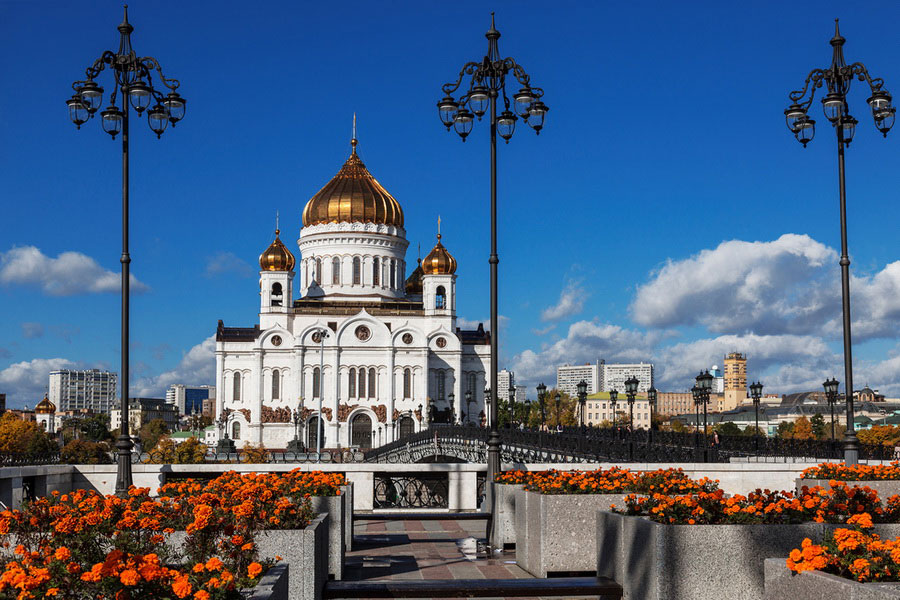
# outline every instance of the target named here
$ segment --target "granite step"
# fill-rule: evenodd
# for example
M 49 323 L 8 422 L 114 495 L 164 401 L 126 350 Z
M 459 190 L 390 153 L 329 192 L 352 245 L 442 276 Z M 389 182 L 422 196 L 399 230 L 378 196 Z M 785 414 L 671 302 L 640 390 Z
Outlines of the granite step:
M 406 580 L 328 581 L 323 592 L 323 599 L 396 598 L 519 598 L 524 597 L 559 598 L 563 597 L 594 598 L 617 600 L 622 598 L 622 587 L 611 579 L 600 577 L 559 577 L 546 579 L 519 578 L 515 579 L 454 579 Z

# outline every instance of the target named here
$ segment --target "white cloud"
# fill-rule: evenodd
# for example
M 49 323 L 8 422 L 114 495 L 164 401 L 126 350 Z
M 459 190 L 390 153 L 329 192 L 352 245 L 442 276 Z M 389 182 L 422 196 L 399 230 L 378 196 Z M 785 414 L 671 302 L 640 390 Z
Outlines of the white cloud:
M 43 396 L 49 384 L 49 373 L 54 370 L 66 368 L 74 368 L 78 366 L 75 362 L 62 358 L 53 358 L 49 359 L 37 359 L 15 363 L 0 371 L 0 386 L 7 394 L 7 404 L 10 408 L 33 407 Z
M 841 334 L 841 294 L 837 252 L 806 235 L 785 234 L 775 240 L 766 242 L 727 241 L 712 249 L 683 260 L 670 260 L 652 275 L 650 281 L 639 287 L 630 309 L 634 322 L 647 327 L 702 326 L 713 333 L 732 334 L 754 333 L 761 335 L 822 335 L 837 339 Z M 890 264 L 872 276 L 853 276 L 851 286 L 855 341 L 882 337 L 896 337 L 900 331 L 900 261 Z
M 34 339 L 42 337 L 44 333 L 44 328 L 42 324 L 37 322 L 23 322 L 21 325 L 23 337 L 26 339 Z
M 231 252 L 225 251 L 221 251 L 208 258 L 204 273 L 208 277 L 213 277 L 225 274 L 232 273 L 242 277 L 249 277 L 253 275 L 254 271 L 251 265 Z
M 131 396 L 138 397 L 164 397 L 166 391 L 169 386 L 176 383 L 183 383 L 193 385 L 215 384 L 215 334 L 191 348 L 183 357 L 175 368 L 157 375 L 140 378 L 131 386 L 132 390 Z
M 49 296 L 65 296 L 92 293 L 114 293 L 120 291 L 120 274 L 102 268 L 93 258 L 81 253 L 72 251 L 62 253 L 54 259 L 45 255 L 35 246 L 21 246 L 0 254 L 0 283 L 23 285 L 37 287 Z M 150 288 L 131 275 L 131 291 L 137 293 L 144 292 Z
M 554 322 L 579 314 L 583 309 L 584 302 L 588 295 L 581 284 L 579 280 L 570 280 L 563 289 L 560 294 L 559 300 L 556 304 L 545 309 L 541 314 L 541 320 L 545 322 Z
M 532 332 L 537 336 L 541 336 L 545 335 L 556 328 L 556 324 L 551 324 L 543 328 L 532 328 Z

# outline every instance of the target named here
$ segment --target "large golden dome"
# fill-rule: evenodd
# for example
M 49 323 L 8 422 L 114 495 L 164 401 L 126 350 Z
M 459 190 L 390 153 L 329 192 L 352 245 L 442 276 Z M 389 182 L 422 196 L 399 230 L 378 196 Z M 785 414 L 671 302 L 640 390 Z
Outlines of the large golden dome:
M 261 254 L 259 259 L 261 270 L 268 271 L 292 271 L 295 265 L 295 258 L 288 248 L 282 242 L 279 237 L 280 230 L 275 229 L 275 238 L 271 245 Z
M 52 414 L 56 412 L 56 407 L 49 399 L 45 394 L 45 397 L 36 405 L 35 410 L 35 414 Z
M 423 272 L 428 275 L 439 274 L 451 274 L 455 273 L 457 266 L 457 261 L 441 243 L 441 234 L 437 234 L 437 244 L 425 258 L 422 263 Z
M 352 153 L 336 175 L 317 193 L 308 202 L 302 214 L 303 227 L 325 223 L 348 222 L 361 222 L 391 225 L 402 228 L 404 224 L 403 212 L 400 205 L 368 171 L 356 152 L 357 139 L 352 139 Z

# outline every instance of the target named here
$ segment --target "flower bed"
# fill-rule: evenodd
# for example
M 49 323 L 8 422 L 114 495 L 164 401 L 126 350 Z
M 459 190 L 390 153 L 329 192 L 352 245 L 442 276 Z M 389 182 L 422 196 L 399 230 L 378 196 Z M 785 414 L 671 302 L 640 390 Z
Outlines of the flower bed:
M 240 598 L 240 589 L 253 588 L 273 561 L 259 561 L 254 538 L 267 517 L 256 503 L 242 504 L 232 510 L 216 509 L 207 504 L 196 506 L 184 547 L 174 551 L 165 542 L 165 535 L 172 532 L 184 512 L 174 504 L 150 497 L 148 489 L 131 488 L 126 497 L 106 496 L 90 491 L 78 491 L 68 494 L 55 493 L 30 503 L 22 510 L 3 511 L 0 515 L 0 531 L 7 547 L 14 541 L 13 555 L 8 555 L 0 581 L 0 592 L 22 599 L 50 597 L 75 598 L 187 598 L 202 600 Z M 307 526 L 311 514 L 308 501 L 284 508 L 296 526 Z
M 895 461 L 887 465 L 868 465 L 864 464 L 848 465 L 841 463 L 825 463 L 805 469 L 801 474 L 801 478 L 806 479 L 834 480 L 845 481 L 900 480 L 900 463 Z

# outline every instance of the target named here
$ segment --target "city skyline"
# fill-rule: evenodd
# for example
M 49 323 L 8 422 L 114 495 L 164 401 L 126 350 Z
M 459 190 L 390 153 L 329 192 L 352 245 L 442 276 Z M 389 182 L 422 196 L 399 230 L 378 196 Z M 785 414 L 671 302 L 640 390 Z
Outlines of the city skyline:
M 783 19 L 776 3 L 737 8 L 701 2 L 687 9 L 658 4 L 651 15 L 635 7 L 571 5 L 534 23 L 525 10 L 496 6 L 501 52 L 524 63 L 552 109 L 538 138 L 523 126 L 499 154 L 501 367 L 517 372 L 517 383 L 555 382 L 555 367 L 603 358 L 610 362 L 653 362 L 660 390 L 688 389 L 696 373 L 735 351 L 748 354 L 748 377 L 782 393 L 820 388 L 827 376 L 842 379 L 835 144 L 817 101 L 810 111 L 820 124 L 817 138 L 803 150 L 785 126 L 782 112 L 811 67 L 828 65 L 834 17 L 840 17 L 848 61 L 862 60 L 895 94 L 900 87 L 899 55 L 889 28 L 900 8 L 888 1 L 852 8 L 830 2 L 804 4 L 812 13 L 802 31 Z M 176 20 L 149 1 L 130 6 L 136 51 L 159 58 L 188 100 L 186 119 L 157 140 L 141 122 L 132 135 L 133 284 L 131 396 L 161 396 L 171 383 L 214 384 L 213 336 L 218 318 L 231 327 L 257 323 L 256 260 L 271 240 L 278 210 L 285 242 L 295 254 L 302 206 L 332 177 L 349 153 L 351 115 L 359 114 L 359 156 L 405 208 L 408 270 L 433 246 L 439 215 L 444 242 L 458 260 L 461 325 L 487 324 L 487 123 L 477 123 L 465 146 L 441 127 L 434 104 L 461 61 L 483 56 L 489 9 L 465 2 L 468 23 L 451 27 L 430 7 L 404 3 L 387 12 L 360 2 L 338 9 L 274 4 L 258 14 L 237 3 L 185 5 Z M 118 369 L 119 144 L 110 142 L 95 119 L 76 132 L 65 114 L 69 85 L 102 50 L 116 46 L 121 5 L 104 1 L 88 7 L 0 3 L 0 49 L 20 62 L 0 65 L 4 79 L 31 115 L 0 119 L 0 136 L 17 142 L 0 150 L 4 219 L 0 226 L 0 306 L 6 326 L 0 334 L 0 388 L 10 407 L 32 406 L 42 397 L 51 369 Z M 872 124 L 863 88 L 850 90 L 851 109 L 860 122 L 848 155 L 848 199 L 856 389 L 868 384 L 891 396 L 900 396 L 900 265 L 895 239 L 898 208 L 890 199 L 900 174 L 886 167 L 899 154 L 896 139 L 883 140 Z M 32 33 L 38 24 L 55 43 Z

